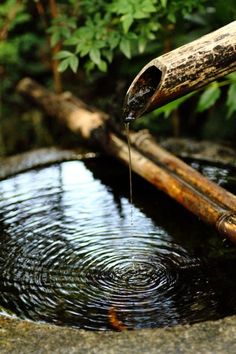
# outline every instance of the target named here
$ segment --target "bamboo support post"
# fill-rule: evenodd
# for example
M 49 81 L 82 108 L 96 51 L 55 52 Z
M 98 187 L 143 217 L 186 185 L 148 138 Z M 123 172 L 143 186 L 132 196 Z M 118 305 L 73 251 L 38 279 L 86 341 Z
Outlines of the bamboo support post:
M 180 47 L 154 59 L 147 64 L 139 73 L 132 82 L 127 92 L 124 110 L 124 117 L 127 121 L 137 118 L 147 111 L 150 111 L 163 105 L 175 99 L 193 91 L 223 76 L 236 70 L 236 21 L 227 25 L 194 41 Z
M 163 191 L 197 216 L 204 221 L 215 226 L 218 231 L 226 236 L 236 243 L 236 227 L 235 196 L 224 190 L 212 182 L 207 181 L 202 175 L 200 182 L 196 182 L 198 175 L 194 175 L 192 179 L 186 179 L 187 170 L 183 169 L 181 163 L 176 169 L 177 173 L 165 159 L 172 157 L 174 162 L 176 158 L 169 153 L 163 151 L 159 165 L 155 162 L 159 160 L 159 156 L 155 156 L 155 161 L 147 157 L 133 146 L 131 149 L 132 161 L 132 167 L 134 171 L 159 189 Z M 18 86 L 18 91 L 34 100 L 50 116 L 57 117 L 59 121 L 64 123 L 70 130 L 81 135 L 85 140 L 93 139 L 108 153 L 114 156 L 126 164 L 129 164 L 128 149 L 127 144 L 120 138 L 113 133 L 104 128 L 106 116 L 100 112 L 91 112 L 78 100 L 71 95 L 55 95 L 29 79 L 23 79 Z M 214 191 L 211 195 L 211 187 L 214 186 Z M 135 142 L 132 135 L 133 144 Z M 203 183 L 205 187 L 201 187 Z

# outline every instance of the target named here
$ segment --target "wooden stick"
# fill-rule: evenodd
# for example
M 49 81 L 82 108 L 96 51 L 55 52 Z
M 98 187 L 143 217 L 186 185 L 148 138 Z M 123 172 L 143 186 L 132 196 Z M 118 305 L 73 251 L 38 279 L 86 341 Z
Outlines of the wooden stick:
M 147 130 L 136 133 L 130 134 L 130 141 L 138 150 L 157 164 L 176 176 L 179 177 L 194 187 L 198 190 L 207 195 L 213 200 L 223 207 L 225 207 L 231 210 L 236 212 L 236 196 L 204 177 L 203 175 L 191 167 L 175 156 L 159 146 L 152 137 Z
M 236 243 L 236 218 L 235 209 L 231 209 L 224 203 L 219 203 L 216 196 L 220 195 L 222 199 L 224 190 L 212 182 L 214 186 L 214 194 L 212 198 L 210 187 L 208 193 L 203 192 L 197 183 L 193 185 L 188 181 L 183 179 L 180 172 L 174 173 L 163 163 L 159 166 L 141 153 L 136 149 L 131 147 L 132 163 L 132 167 L 134 171 L 158 188 L 166 193 L 204 221 L 216 227 L 216 229 Z M 23 79 L 18 86 L 18 90 L 23 94 L 33 99 L 37 104 L 43 108 L 48 115 L 58 118 L 59 121 L 64 123 L 69 129 L 75 133 L 79 132 L 84 139 L 93 139 L 99 143 L 103 150 L 119 159 L 126 164 L 129 164 L 128 149 L 127 144 L 120 138 L 113 133 L 104 129 L 104 115 L 99 112 L 95 113 L 88 110 L 78 101 L 67 95 L 56 95 L 51 93 L 36 83 L 29 79 Z M 231 197 L 234 204 L 236 198 L 225 191 L 226 199 Z M 221 191 L 217 194 L 217 188 Z M 186 172 L 182 172 L 184 177 Z
M 54 85 L 54 89 L 56 93 L 61 93 L 62 91 L 62 83 L 61 74 L 58 69 L 59 63 L 59 62 L 56 58 L 55 60 L 55 55 L 60 51 L 61 47 L 61 43 L 59 42 L 58 41 L 52 48 L 50 44 L 51 50 L 51 56 L 52 54 L 51 62 L 53 77 Z M 58 16 L 58 11 L 57 4 L 56 0 L 49 0 L 49 5 L 51 17 L 51 20 L 56 19 Z
M 236 70 L 236 21 L 227 25 L 192 42 L 154 59 L 145 66 L 135 78 L 132 83 L 127 92 L 124 110 L 124 116 L 126 120 L 131 120 L 141 116 L 144 112 L 153 110 L 175 99 L 193 91 L 227 74 Z
M 231 210 L 221 205 L 212 199 L 210 193 L 207 195 L 200 191 L 181 179 L 169 173 L 169 171 L 162 167 L 157 166 L 156 164 L 140 153 L 135 149 L 131 149 L 132 165 L 134 171 L 156 187 L 164 192 L 181 204 L 187 209 L 196 215 L 202 220 L 209 224 L 215 226 L 218 231 L 226 236 L 236 243 L 236 214 Z M 114 134 L 110 133 L 108 143 L 102 144 L 106 152 L 116 157 L 127 165 L 129 162 L 127 144 L 124 142 Z M 219 186 L 215 185 L 216 189 Z
M 87 141 L 94 141 L 93 135 L 95 131 L 101 134 L 105 133 L 104 120 L 106 119 L 106 115 L 89 109 L 84 103 L 75 98 L 69 93 L 55 94 L 46 89 L 29 78 L 25 78 L 19 82 L 17 89 L 21 94 L 25 95 L 39 105 L 50 117 L 57 118 L 60 123 L 64 125 L 73 132 L 78 134 Z

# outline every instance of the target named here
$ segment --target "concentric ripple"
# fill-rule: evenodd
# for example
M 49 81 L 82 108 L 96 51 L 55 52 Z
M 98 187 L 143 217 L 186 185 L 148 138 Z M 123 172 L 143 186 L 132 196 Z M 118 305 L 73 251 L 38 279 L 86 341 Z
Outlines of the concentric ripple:
M 112 192 L 84 166 L 84 162 L 67 162 L 31 172 L 24 173 L 0 182 L 0 306 L 7 311 L 11 311 L 20 317 L 89 329 L 119 329 L 122 323 L 122 328 L 137 328 L 170 326 L 179 323 L 190 323 L 219 317 L 219 301 L 216 293 L 210 284 L 200 260 L 172 240 L 171 235 L 136 208 L 134 208 L 134 225 L 130 226 L 130 206 L 126 198 L 121 197 L 119 207 Z

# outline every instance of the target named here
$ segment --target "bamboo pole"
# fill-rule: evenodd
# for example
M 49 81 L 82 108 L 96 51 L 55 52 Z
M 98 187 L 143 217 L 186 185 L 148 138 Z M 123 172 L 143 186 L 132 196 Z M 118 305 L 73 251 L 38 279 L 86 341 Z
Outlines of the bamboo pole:
M 198 217 L 205 222 L 214 226 L 222 234 L 229 238 L 236 244 L 236 214 L 231 210 L 221 205 L 212 199 L 210 195 L 205 194 L 181 179 L 171 174 L 164 168 L 158 166 L 144 155 L 140 154 L 137 150 L 132 148 L 131 151 L 133 171 L 145 179 L 153 185 L 164 192 Z M 104 147 L 105 151 L 116 157 L 127 165 L 129 163 L 128 152 L 128 145 L 114 134 L 110 133 L 108 144 Z
M 140 71 L 131 84 L 127 92 L 124 108 L 124 119 L 127 121 L 137 118 L 147 111 L 150 111 L 163 105 L 175 99 L 193 91 L 207 84 L 216 79 L 236 70 L 236 21 L 227 25 L 194 41 L 169 52 L 152 60 Z
M 236 213 L 236 196 L 204 177 L 203 175 L 166 150 L 161 147 L 156 143 L 154 139 L 147 130 L 136 133 L 131 133 L 130 138 L 131 144 L 135 146 L 138 151 L 139 151 L 157 164 L 167 170 L 171 173 L 180 178 L 194 187 L 200 191 L 204 194 L 209 195 L 212 200 L 213 200 L 223 207 L 228 208 Z
M 235 197 L 218 186 L 211 182 L 214 186 L 214 196 L 211 195 L 211 187 L 207 194 L 196 183 L 192 185 L 190 180 L 184 180 L 180 173 L 174 173 L 162 162 L 159 166 L 153 161 L 139 152 L 136 148 L 131 147 L 132 163 L 132 167 L 134 171 L 159 189 L 163 191 L 208 224 L 214 225 L 218 231 L 226 236 L 236 243 L 236 211 L 224 203 L 219 203 L 215 195 L 223 197 L 224 191 L 230 205 L 230 197 L 235 204 Z M 126 164 L 129 164 L 128 148 L 127 144 L 118 136 L 104 128 L 104 123 L 106 116 L 100 112 L 95 113 L 90 111 L 78 100 L 70 95 L 55 95 L 29 79 L 23 79 L 18 86 L 18 91 L 34 100 L 40 106 L 44 109 L 47 114 L 53 117 L 57 117 L 59 121 L 64 123 L 69 129 L 75 133 L 79 133 L 86 140 L 91 139 L 100 145 L 104 151 L 114 156 Z M 218 189 L 221 191 L 217 194 Z

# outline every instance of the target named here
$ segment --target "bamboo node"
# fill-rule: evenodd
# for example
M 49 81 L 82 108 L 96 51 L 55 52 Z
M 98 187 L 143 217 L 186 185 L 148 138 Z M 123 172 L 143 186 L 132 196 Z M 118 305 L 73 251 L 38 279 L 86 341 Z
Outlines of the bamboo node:
M 221 234 L 226 235 L 235 243 L 236 241 L 236 215 L 235 213 L 227 212 L 222 215 L 221 215 L 217 221 L 216 225 L 217 229 Z

